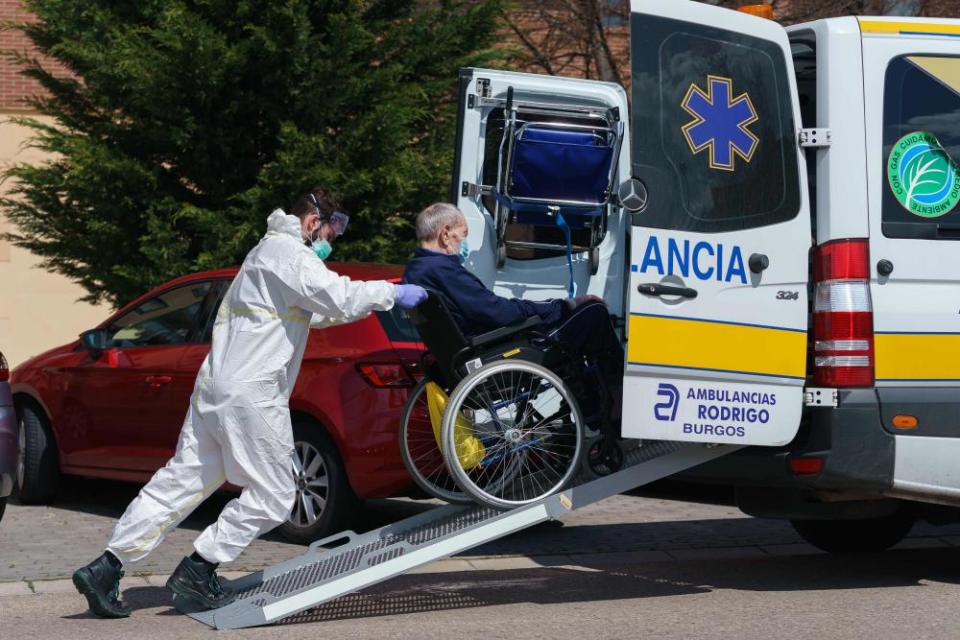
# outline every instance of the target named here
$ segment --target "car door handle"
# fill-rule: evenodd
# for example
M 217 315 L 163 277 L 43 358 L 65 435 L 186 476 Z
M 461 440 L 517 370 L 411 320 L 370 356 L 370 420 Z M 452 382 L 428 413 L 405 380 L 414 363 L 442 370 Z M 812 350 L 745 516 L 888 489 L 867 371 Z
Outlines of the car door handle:
M 637 286 L 639 293 L 650 296 L 677 296 L 685 298 L 692 299 L 697 297 L 697 291 L 691 288 L 679 286 L 667 285 L 659 283 L 644 283 Z
M 171 382 L 173 377 L 165 375 L 158 375 L 156 376 L 146 376 L 145 382 L 152 388 L 159 388 Z

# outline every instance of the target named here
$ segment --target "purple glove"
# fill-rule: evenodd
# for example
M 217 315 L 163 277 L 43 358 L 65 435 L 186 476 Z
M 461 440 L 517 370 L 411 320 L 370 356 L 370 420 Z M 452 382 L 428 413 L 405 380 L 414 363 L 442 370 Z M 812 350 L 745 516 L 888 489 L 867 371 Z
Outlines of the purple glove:
M 396 291 L 396 302 L 400 307 L 409 309 L 415 307 L 426 299 L 429 296 L 425 289 L 417 285 L 403 284 L 395 285 Z

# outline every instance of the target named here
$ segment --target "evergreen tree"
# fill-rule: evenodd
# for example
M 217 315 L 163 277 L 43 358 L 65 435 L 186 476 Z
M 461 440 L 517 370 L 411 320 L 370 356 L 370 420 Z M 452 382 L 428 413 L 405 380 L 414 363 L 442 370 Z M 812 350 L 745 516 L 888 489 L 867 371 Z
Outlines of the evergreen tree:
M 121 304 L 169 278 L 189 272 L 239 263 L 265 229 L 265 217 L 275 206 L 285 207 L 315 183 L 337 190 L 352 215 L 349 232 L 337 243 L 335 259 L 404 262 L 413 246 L 412 217 L 422 206 L 446 196 L 451 172 L 458 67 L 495 64 L 500 55 L 494 47 L 502 1 L 314 0 L 25 0 L 39 22 L 18 25 L 45 55 L 63 64 L 72 75 L 53 74 L 36 60 L 22 60 L 26 74 L 39 80 L 50 95 L 33 100 L 39 113 L 56 118 L 53 125 L 26 116 L 19 121 L 33 129 L 32 144 L 53 155 L 40 166 L 16 165 L 3 176 L 14 179 L 11 195 L 0 204 L 17 228 L 8 239 L 42 257 L 46 268 L 69 276 L 87 290 L 86 300 Z

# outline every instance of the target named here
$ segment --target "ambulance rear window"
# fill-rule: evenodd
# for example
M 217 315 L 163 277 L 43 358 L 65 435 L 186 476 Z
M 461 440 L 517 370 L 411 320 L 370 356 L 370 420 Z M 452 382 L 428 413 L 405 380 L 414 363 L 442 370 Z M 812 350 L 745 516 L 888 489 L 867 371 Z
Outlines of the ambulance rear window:
M 884 88 L 882 231 L 885 236 L 895 238 L 936 239 L 960 239 L 960 170 L 957 163 L 960 158 L 960 57 L 908 55 L 892 59 L 887 68 Z
M 796 133 L 790 89 L 793 71 L 781 47 L 770 41 L 713 27 L 634 14 L 632 27 L 633 173 L 647 183 L 651 206 L 636 222 L 642 226 L 716 233 L 765 226 L 792 219 L 799 213 L 801 199 Z

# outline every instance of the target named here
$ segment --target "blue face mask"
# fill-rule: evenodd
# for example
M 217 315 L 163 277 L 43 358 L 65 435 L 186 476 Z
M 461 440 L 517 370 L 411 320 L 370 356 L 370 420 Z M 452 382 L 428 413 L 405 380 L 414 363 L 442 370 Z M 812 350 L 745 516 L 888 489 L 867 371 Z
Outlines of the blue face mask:
M 463 239 L 460 243 L 458 255 L 459 263 L 464 264 L 470 252 L 467 239 Z
M 332 254 L 333 248 L 329 241 L 324 239 L 313 243 L 312 248 L 317 257 L 324 261 Z

